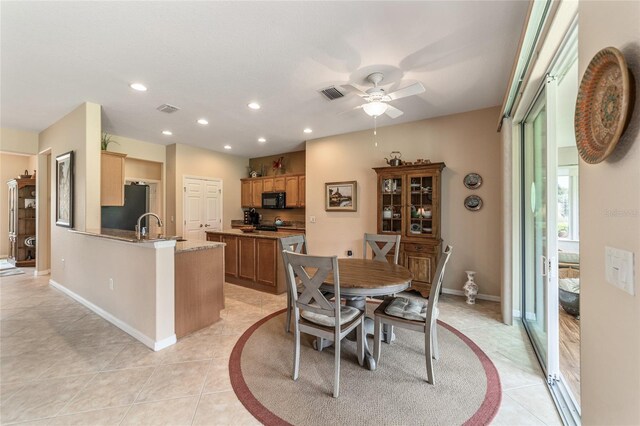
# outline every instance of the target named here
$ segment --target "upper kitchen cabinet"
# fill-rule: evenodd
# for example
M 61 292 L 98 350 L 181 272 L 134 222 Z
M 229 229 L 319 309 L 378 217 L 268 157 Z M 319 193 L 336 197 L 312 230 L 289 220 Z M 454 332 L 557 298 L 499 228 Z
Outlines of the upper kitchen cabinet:
M 262 192 L 286 192 L 286 207 L 291 208 L 300 208 L 305 206 L 305 181 L 306 179 L 304 175 L 281 175 L 283 176 L 271 177 L 246 178 L 241 180 L 241 207 L 246 208 L 262 208 Z
M 101 151 L 101 206 L 124 206 L 125 164 L 126 154 L 105 151 Z
M 241 184 L 241 206 L 244 208 L 248 208 L 252 207 L 252 194 L 251 181 L 242 179 Z
M 285 178 L 286 198 L 286 207 L 294 208 L 299 206 L 299 176 L 289 176 Z
M 304 175 L 299 177 L 299 184 L 298 182 L 299 190 L 299 194 L 298 198 L 299 206 L 301 207 L 305 207 L 306 189 L 306 175 L 305 177 Z
M 263 179 L 256 179 L 251 182 L 252 202 L 252 207 L 261 207 L 262 205 Z

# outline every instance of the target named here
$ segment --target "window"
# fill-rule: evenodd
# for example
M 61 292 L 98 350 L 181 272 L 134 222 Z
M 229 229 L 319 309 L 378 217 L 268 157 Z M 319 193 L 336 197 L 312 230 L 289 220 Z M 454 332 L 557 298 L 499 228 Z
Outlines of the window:
M 578 225 L 579 211 L 578 188 L 578 165 L 572 166 L 562 166 L 558 168 L 558 192 L 557 196 L 558 210 L 557 226 L 558 230 L 557 235 L 560 240 L 579 241 Z

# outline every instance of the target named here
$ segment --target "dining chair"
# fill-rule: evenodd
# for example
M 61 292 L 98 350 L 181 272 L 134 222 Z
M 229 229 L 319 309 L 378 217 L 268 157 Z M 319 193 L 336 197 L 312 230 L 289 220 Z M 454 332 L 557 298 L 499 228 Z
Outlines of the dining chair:
M 285 237 L 279 239 L 280 248 L 281 252 L 285 250 L 300 254 L 307 254 L 307 249 L 306 238 L 304 234 L 296 235 Z M 290 287 L 291 287 L 288 283 L 289 275 L 287 272 L 285 259 L 283 255 L 283 261 L 285 265 L 285 279 L 287 282 L 287 306 L 285 330 L 288 334 L 290 331 L 292 304 L 292 297 Z M 301 294 L 303 289 L 300 283 L 298 281 L 295 286 L 296 290 L 296 294 Z
M 393 249 L 394 251 L 393 264 L 398 264 L 400 245 L 400 235 L 386 235 L 365 233 L 363 243 L 363 258 L 367 259 L 367 245 L 372 249 L 373 260 L 388 262 L 387 254 Z M 383 243 L 385 244 L 381 247 L 379 243 Z
M 356 308 L 340 304 L 340 287 L 337 257 L 313 256 L 295 253 L 284 249 L 283 256 L 289 277 L 288 282 L 293 301 L 294 325 L 294 332 L 295 336 L 294 347 L 293 380 L 297 380 L 299 375 L 300 355 L 300 334 L 305 333 L 334 342 L 335 357 L 334 362 L 334 382 L 333 397 L 337 398 L 339 394 L 339 388 L 341 341 L 348 334 L 355 329 L 357 337 L 357 353 L 359 365 L 363 365 L 364 359 L 364 312 Z M 332 278 L 333 284 L 331 291 L 335 296 L 334 302 L 328 300 L 320 290 L 320 286 L 327 281 L 328 276 Z M 302 293 L 298 296 L 295 284 L 298 278 L 304 287 Z
M 403 297 L 392 297 L 385 299 L 374 312 L 374 357 L 377 366 L 380 356 L 382 331 L 381 325 L 388 324 L 398 327 L 425 333 L 425 353 L 427 373 L 427 383 L 435 384 L 433 368 L 433 358 L 438 359 L 437 324 L 438 311 L 437 304 L 446 266 L 452 251 L 452 246 L 447 246 L 438 263 L 435 275 L 436 279 L 431 287 L 427 303 Z

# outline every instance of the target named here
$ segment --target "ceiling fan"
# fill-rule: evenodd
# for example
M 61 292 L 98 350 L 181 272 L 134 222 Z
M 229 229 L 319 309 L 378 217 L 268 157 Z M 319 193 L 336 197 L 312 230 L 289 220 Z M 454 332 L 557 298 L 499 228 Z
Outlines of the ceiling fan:
M 348 87 L 367 102 L 354 108 L 358 109 L 362 108 L 366 114 L 373 117 L 377 117 L 383 114 L 395 119 L 404 113 L 387 102 L 415 95 L 425 92 L 424 86 L 419 82 L 413 84 L 402 89 L 387 94 L 384 89 L 378 86 L 384 78 L 383 74 L 378 71 L 367 76 L 367 80 L 375 86 L 365 91 L 364 91 L 352 85 L 348 85 Z

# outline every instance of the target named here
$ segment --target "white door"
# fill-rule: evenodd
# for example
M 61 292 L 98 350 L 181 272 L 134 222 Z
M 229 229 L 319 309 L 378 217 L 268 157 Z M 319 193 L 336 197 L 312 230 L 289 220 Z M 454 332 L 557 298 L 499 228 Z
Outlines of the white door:
M 221 180 L 212 180 L 193 178 L 184 178 L 184 238 L 188 240 L 205 240 L 205 230 L 221 230 L 222 216 L 222 184 Z
M 221 195 L 222 191 L 221 186 L 221 181 L 216 180 L 212 181 L 205 181 L 204 184 L 205 188 L 204 195 L 204 218 L 203 216 L 204 227 L 213 230 L 220 231 L 222 230 L 221 211 Z

